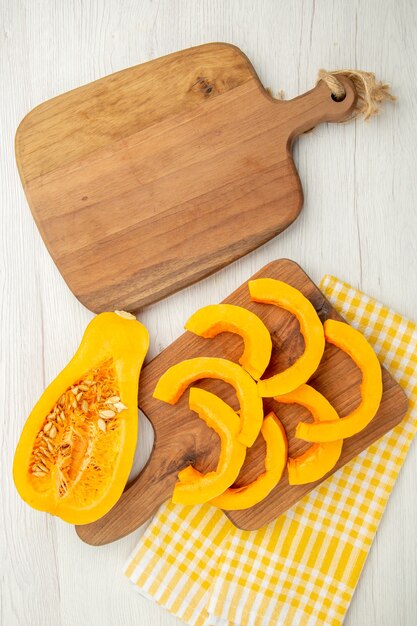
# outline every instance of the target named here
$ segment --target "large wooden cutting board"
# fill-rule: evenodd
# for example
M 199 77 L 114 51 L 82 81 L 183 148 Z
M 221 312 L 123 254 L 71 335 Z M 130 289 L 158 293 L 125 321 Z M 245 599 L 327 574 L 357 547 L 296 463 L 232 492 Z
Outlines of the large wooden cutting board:
M 172 365 L 184 359 L 199 356 L 220 356 L 237 361 L 242 351 L 242 340 L 235 335 L 224 333 L 209 341 L 186 332 L 145 367 L 140 378 L 139 406 L 151 421 L 155 432 L 154 447 L 147 465 L 111 511 L 96 523 L 77 527 L 78 534 L 84 541 L 96 545 L 104 544 L 125 536 L 147 520 L 162 502 L 170 498 L 178 471 L 190 463 L 203 471 L 215 468 L 219 450 L 219 437 L 188 408 L 188 391 L 174 407 L 151 397 L 158 378 Z M 303 350 L 303 340 L 296 320 L 287 312 L 274 306 L 250 302 L 247 283 L 246 282 L 224 301 L 246 307 L 261 317 L 271 332 L 273 347 L 271 363 L 266 372 L 265 377 L 290 365 Z M 310 383 L 327 397 L 342 417 L 355 407 L 360 399 L 359 387 L 361 374 L 350 358 L 332 345 L 327 345 L 322 361 Z M 362 432 L 344 441 L 342 453 L 334 471 L 343 465 L 400 422 L 406 413 L 407 400 L 403 391 L 387 371 L 383 369 L 383 397 L 378 413 Z M 301 486 L 289 486 L 286 472 L 277 486 L 260 504 L 246 510 L 227 512 L 228 516 L 238 527 L 249 530 L 259 528 L 277 517 L 325 479 Z M 297 264 L 287 260 L 271 262 L 253 277 L 271 277 L 285 281 L 297 288 L 311 301 L 323 322 L 328 318 L 341 319 L 324 296 Z M 264 399 L 265 411 L 274 410 L 283 422 L 289 439 L 289 454 L 294 455 L 305 450 L 310 445 L 294 437 L 295 426 L 301 420 L 308 419 L 308 412 L 300 407 L 277 405 L 273 399 Z M 260 436 L 248 453 L 237 484 L 242 485 L 252 481 L 263 469 L 264 445 Z M 206 380 L 198 385 L 219 395 L 237 409 L 237 400 L 233 388 L 222 381 Z
M 342 121 L 355 104 L 354 86 L 345 78 L 346 98 L 340 102 L 334 101 L 325 83 L 291 101 L 275 101 L 263 87 L 247 57 L 237 47 L 217 42 L 185 50 L 118 72 L 43 103 L 28 114 L 21 123 L 16 134 L 16 156 L 21 179 L 32 213 L 51 255 L 71 290 L 90 309 L 97 312 L 117 309 L 136 310 L 198 280 L 263 244 L 291 224 L 302 207 L 302 188 L 290 153 L 293 138 L 323 121 Z

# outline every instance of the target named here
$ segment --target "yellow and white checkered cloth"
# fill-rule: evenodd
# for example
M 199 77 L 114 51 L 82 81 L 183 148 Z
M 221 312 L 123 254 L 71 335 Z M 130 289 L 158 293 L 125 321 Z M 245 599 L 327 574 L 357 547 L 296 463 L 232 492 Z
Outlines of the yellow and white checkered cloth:
M 127 564 L 125 573 L 141 593 L 155 600 L 191 626 L 270 626 L 275 623 L 284 626 L 336 626 L 342 623 L 390 493 L 417 428 L 417 327 L 396 313 L 333 277 L 326 275 L 321 284 L 322 290 L 338 311 L 355 327 L 363 332 L 374 347 L 381 361 L 406 391 L 410 401 L 408 414 L 403 422 L 338 471 L 276 521 L 257 531 L 242 531 L 235 528 L 222 512 L 211 506 L 188 507 L 165 503 L 148 527 Z

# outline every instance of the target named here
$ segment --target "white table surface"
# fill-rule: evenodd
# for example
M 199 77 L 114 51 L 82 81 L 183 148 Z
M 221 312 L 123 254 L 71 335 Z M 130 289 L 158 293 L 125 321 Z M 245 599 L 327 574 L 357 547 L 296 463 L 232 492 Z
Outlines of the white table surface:
M 151 601 L 137 595 L 122 575 L 122 565 L 139 537 L 140 531 L 112 545 L 96 549 L 80 543 L 72 527 L 26 506 L 16 495 L 11 476 L 13 452 L 25 418 L 47 383 L 60 371 L 74 351 L 91 316 L 68 289 L 49 256 L 32 219 L 15 168 L 13 142 L 16 127 L 23 116 L 37 104 L 60 93 L 120 69 L 199 43 L 223 40 L 237 45 L 248 54 L 265 85 L 291 98 L 313 87 L 318 69 L 354 67 L 375 71 L 378 76 L 390 82 L 399 102 L 368 123 L 322 126 L 299 140 L 294 152 L 305 193 L 304 211 L 293 226 L 266 246 L 204 281 L 145 310 L 141 318 L 151 333 L 151 358 L 180 334 L 183 322 L 196 307 L 218 301 L 270 260 L 284 256 L 299 262 L 316 282 L 325 273 L 334 273 L 413 319 L 417 320 L 417 180 L 416 176 L 417 80 L 417 4 L 411 0 L 373 1 L 329 1 L 113 0 L 2 0 L 0 11 L 0 190 L 1 198 L 0 269 L 1 338 L 0 359 L 0 484 L 0 523 L 1 625 L 6 626 L 170 626 L 181 623 Z M 388 505 L 345 622 L 347 626 L 415 626 L 417 622 L 417 446 L 414 442 Z M 150 427 L 140 437 L 140 445 L 150 451 Z

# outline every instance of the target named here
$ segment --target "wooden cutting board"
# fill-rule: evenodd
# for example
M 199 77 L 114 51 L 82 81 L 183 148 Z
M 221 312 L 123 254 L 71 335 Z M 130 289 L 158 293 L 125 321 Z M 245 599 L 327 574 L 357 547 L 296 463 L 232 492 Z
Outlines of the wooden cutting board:
M 179 469 L 191 463 L 204 472 L 216 467 L 219 449 L 219 437 L 188 408 L 188 391 L 174 407 L 152 398 L 152 393 L 159 378 L 170 366 L 184 359 L 199 356 L 219 356 L 237 361 L 242 351 L 242 340 L 236 335 L 224 333 L 212 339 L 203 339 L 186 332 L 145 367 L 140 377 L 139 406 L 152 423 L 155 434 L 154 447 L 147 465 L 110 512 L 95 523 L 77 527 L 77 532 L 81 539 L 93 545 L 102 545 L 118 539 L 133 531 L 150 517 L 161 503 L 170 498 Z M 258 315 L 270 330 L 273 342 L 272 359 L 264 377 L 287 367 L 302 353 L 304 344 L 297 321 L 287 312 L 274 306 L 250 302 L 246 282 L 223 301 L 246 307 Z M 351 411 L 360 400 L 359 386 L 361 378 L 360 372 L 348 356 L 333 346 L 327 344 L 322 361 L 310 383 L 327 397 L 342 417 Z M 407 411 L 407 400 L 403 391 L 387 371 L 383 368 L 383 397 L 378 413 L 371 422 L 361 433 L 344 441 L 342 453 L 334 471 L 343 465 L 400 422 Z M 261 527 L 280 515 L 325 479 L 301 486 L 289 486 L 286 471 L 280 482 L 265 500 L 250 509 L 226 513 L 233 523 L 241 528 L 249 530 Z M 270 263 L 252 277 L 270 277 L 285 281 L 297 288 L 311 301 L 323 322 L 328 318 L 341 319 L 325 297 L 298 265 L 288 260 L 281 260 Z M 296 406 L 277 405 L 273 399 L 264 399 L 265 411 L 275 410 L 287 430 L 290 455 L 295 455 L 307 449 L 310 444 L 294 438 L 295 425 L 309 416 L 307 410 Z M 239 486 L 252 481 L 263 469 L 265 450 L 263 442 L 259 436 L 253 447 L 248 450 L 247 457 L 237 482 Z M 238 405 L 235 393 L 231 386 L 221 381 L 207 380 L 197 384 L 219 395 L 236 409 Z
M 90 310 L 138 309 L 204 277 L 259 246 L 289 226 L 302 208 L 302 189 L 291 155 L 291 142 L 298 135 L 325 121 L 337 122 L 345 118 L 355 104 L 354 86 L 345 79 L 346 99 L 335 102 L 325 83 L 290 101 L 274 100 L 263 87 L 247 57 L 235 46 L 215 42 L 179 52 L 113 74 L 48 101 L 35 108 L 22 121 L 16 133 L 16 158 L 23 186 L 34 217 L 46 245 L 70 289 Z

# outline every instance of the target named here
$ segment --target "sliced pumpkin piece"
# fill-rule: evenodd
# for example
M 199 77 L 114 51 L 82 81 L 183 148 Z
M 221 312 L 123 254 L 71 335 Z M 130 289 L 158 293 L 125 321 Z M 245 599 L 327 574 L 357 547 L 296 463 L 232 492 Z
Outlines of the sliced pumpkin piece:
M 323 355 L 325 344 L 323 326 L 312 304 L 299 290 L 284 282 L 269 278 L 260 278 L 248 282 L 251 299 L 257 302 L 275 305 L 284 309 L 295 315 L 299 323 L 301 333 L 304 339 L 305 347 L 303 354 L 287 369 L 268 378 L 258 381 L 258 393 L 263 397 L 273 397 L 285 394 L 295 389 L 308 381 L 317 368 Z
M 253 506 L 263 500 L 279 482 L 286 466 L 288 449 L 288 444 L 285 429 L 275 414 L 271 412 L 265 418 L 262 425 L 261 432 L 266 444 L 265 471 L 254 481 L 251 484 L 240 487 L 227 489 L 224 493 L 210 501 L 210 503 L 224 510 L 241 510 Z
M 320 479 L 333 469 L 340 457 L 343 444 L 343 439 L 324 443 L 315 443 L 304 453 L 296 457 L 290 457 L 287 464 L 289 485 L 299 485 L 309 483 Z M 274 398 L 278 403 L 293 404 L 298 404 L 309 410 L 313 417 L 315 423 L 323 423 L 338 420 L 339 416 L 334 408 L 325 397 L 311 386 L 304 384 L 293 392 Z
M 178 475 L 179 482 L 175 484 L 172 500 L 175 503 L 190 505 L 204 503 L 221 494 L 236 480 L 246 456 L 246 447 L 237 440 L 237 436 L 240 430 L 240 419 L 233 409 L 219 397 L 203 389 L 191 387 L 189 397 L 189 405 L 191 410 L 195 411 L 206 424 L 217 432 L 221 441 L 221 447 L 217 469 L 204 475 L 193 475 L 191 482 L 186 478 L 190 476 L 190 466 L 180 471 Z
M 245 370 L 237 364 L 225 359 L 213 357 L 197 357 L 180 362 L 170 367 L 160 378 L 153 393 L 153 397 L 170 404 L 175 404 L 184 392 L 192 383 L 205 378 L 221 379 L 234 387 L 240 406 L 241 429 L 237 437 L 240 442 L 249 447 L 253 444 L 261 429 L 263 417 L 263 407 L 262 400 L 258 394 L 255 382 Z
M 46 389 L 28 417 L 16 449 L 13 468 L 14 483 L 22 499 L 35 509 L 46 511 L 74 524 L 84 524 L 92 522 L 103 516 L 118 500 L 126 484 L 133 460 L 136 445 L 138 420 L 137 399 L 139 374 L 149 343 L 147 330 L 131 315 L 124 312 L 113 313 L 107 312 L 96 316 L 88 325 L 77 352 L 65 368 Z
M 239 306 L 228 304 L 207 305 L 194 313 L 185 324 L 185 329 L 199 336 L 207 338 L 212 338 L 223 332 L 237 333 L 244 339 L 244 351 L 238 362 L 256 381 L 262 376 L 270 360 L 272 348 L 272 342 L 270 334 L 267 328 L 259 317 L 247 309 Z
M 365 428 L 376 414 L 380 405 L 383 390 L 381 366 L 373 349 L 366 339 L 364 335 L 346 323 L 329 319 L 324 323 L 324 328 L 326 340 L 348 354 L 360 369 L 362 374 L 362 379 L 360 387 L 361 393 L 361 402 L 352 412 L 345 416 L 325 423 L 316 423 L 312 424 L 300 423 L 296 429 L 296 436 L 304 440 L 314 442 L 326 442 L 351 437 Z

